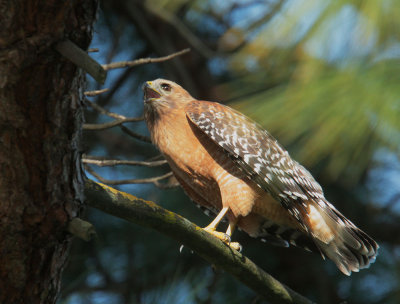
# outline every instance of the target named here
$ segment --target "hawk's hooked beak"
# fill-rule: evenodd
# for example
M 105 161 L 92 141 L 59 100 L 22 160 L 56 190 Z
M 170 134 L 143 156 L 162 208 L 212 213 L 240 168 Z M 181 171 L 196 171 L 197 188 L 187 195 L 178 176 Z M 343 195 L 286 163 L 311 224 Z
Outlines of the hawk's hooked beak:
M 153 88 L 152 83 L 150 80 L 143 85 L 144 96 L 144 100 L 146 103 L 159 98 L 161 97 L 161 95 L 158 91 Z

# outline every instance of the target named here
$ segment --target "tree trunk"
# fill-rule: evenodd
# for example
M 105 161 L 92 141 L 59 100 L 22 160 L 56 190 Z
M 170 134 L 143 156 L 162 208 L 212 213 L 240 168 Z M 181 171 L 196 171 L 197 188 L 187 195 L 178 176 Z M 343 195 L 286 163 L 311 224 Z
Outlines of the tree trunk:
M 83 200 L 83 186 L 79 147 L 82 119 L 81 92 L 84 81 L 84 74 L 71 63 L 56 52 L 54 46 L 59 42 L 67 38 L 83 49 L 87 48 L 90 42 L 97 4 L 95 0 L 77 1 L 3 0 L 0 6 L 0 208 L 0 303 L 55 303 L 59 290 L 61 274 L 65 264 L 71 239 L 66 230 L 66 226 L 70 219 L 77 216 Z

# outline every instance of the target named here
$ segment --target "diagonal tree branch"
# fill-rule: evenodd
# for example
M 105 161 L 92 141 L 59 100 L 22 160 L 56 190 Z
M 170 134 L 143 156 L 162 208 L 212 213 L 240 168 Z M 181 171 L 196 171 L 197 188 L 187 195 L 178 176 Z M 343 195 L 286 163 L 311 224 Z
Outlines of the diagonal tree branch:
M 143 141 L 143 142 L 152 143 L 152 141 L 150 137 L 148 136 L 142 135 L 135 132 L 134 132 L 128 128 L 123 125 L 119 125 L 119 128 L 126 134 L 136 139 Z
M 151 228 L 176 240 L 194 251 L 210 263 L 218 266 L 231 274 L 239 280 L 271 303 L 305 303 L 310 304 L 312 302 L 283 284 L 261 269 L 251 261 L 240 253 L 232 249 L 221 241 L 209 234 L 199 227 L 182 217 L 161 207 L 150 201 L 146 201 L 129 194 L 117 190 L 102 184 L 87 179 L 85 186 L 86 203 L 109 214 L 113 215 L 142 226 Z
M 88 155 L 84 155 L 82 158 L 82 162 L 85 164 L 91 164 L 102 167 L 107 166 L 127 165 L 132 166 L 138 166 L 153 167 L 160 166 L 166 164 L 167 164 L 167 160 L 163 159 L 164 160 L 150 161 L 143 161 L 127 160 L 107 159 L 99 157 Z
M 157 58 L 141 58 L 136 60 L 130 61 L 114 62 L 109 64 L 105 64 L 101 66 L 106 70 L 123 68 L 132 67 L 139 65 L 151 63 L 156 63 L 166 61 L 189 52 L 190 51 L 189 47 L 178 52 L 171 54 L 170 55 Z
M 165 174 L 158 176 L 148 178 L 134 179 L 114 180 L 106 179 L 101 176 L 94 171 L 93 169 L 86 165 L 85 170 L 87 171 L 100 181 L 107 184 L 113 185 L 134 184 L 140 184 L 151 183 L 157 186 L 162 187 L 164 186 L 160 183 L 160 181 L 168 178 L 174 175 L 171 171 Z M 168 188 L 169 188 L 168 185 L 164 185 Z
M 86 130 L 102 130 L 111 128 L 117 126 L 124 124 L 122 123 L 131 122 L 136 122 L 141 121 L 144 119 L 140 117 L 132 117 L 130 118 L 120 119 L 105 123 L 95 124 L 83 124 L 83 129 Z
M 90 97 L 97 96 L 110 90 L 107 88 L 105 88 L 103 89 L 91 91 L 86 91 L 85 90 L 84 95 Z

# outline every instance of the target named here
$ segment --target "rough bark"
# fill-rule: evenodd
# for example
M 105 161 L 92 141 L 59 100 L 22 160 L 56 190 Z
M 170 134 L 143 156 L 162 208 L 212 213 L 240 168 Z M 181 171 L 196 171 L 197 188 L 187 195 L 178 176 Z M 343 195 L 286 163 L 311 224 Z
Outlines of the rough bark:
M 65 231 L 68 221 L 79 213 L 83 199 L 83 186 L 79 150 L 80 131 L 82 123 L 81 88 L 84 81 L 84 74 L 71 63 L 56 52 L 54 46 L 64 39 L 68 38 L 85 50 L 90 42 L 97 4 L 95 0 L 83 1 L 4 0 L 0 5 L 0 219 L 0 303 L 54 303 L 58 295 L 61 275 L 68 253 L 70 237 Z

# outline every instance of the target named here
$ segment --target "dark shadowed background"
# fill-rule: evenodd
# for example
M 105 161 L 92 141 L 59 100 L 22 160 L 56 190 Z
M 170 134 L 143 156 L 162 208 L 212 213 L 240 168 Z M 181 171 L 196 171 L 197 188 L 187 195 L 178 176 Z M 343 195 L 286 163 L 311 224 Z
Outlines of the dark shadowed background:
M 352 221 L 378 241 L 381 247 L 376 263 L 371 268 L 347 277 L 341 274 L 331 262 L 324 262 L 320 257 L 297 248 L 280 248 L 254 240 L 239 232 L 233 237 L 244 246 L 243 253 L 276 278 L 302 294 L 319 303 L 400 303 L 400 17 L 400 6 L 396 0 L 334 0 L 230 1 L 150 0 L 144 1 L 102 0 L 92 47 L 100 50 L 91 56 L 101 63 L 164 56 L 189 47 L 191 52 L 169 61 L 110 71 L 105 86 L 99 86 L 89 78 L 89 89 L 110 88 L 108 92 L 90 99 L 108 110 L 131 117 L 140 117 L 143 113 L 141 85 L 147 80 L 165 78 L 178 82 L 196 98 L 222 102 L 240 110 L 259 122 L 285 146 L 293 157 L 308 168 L 322 185 L 329 200 Z M 257 295 L 227 274 L 213 268 L 186 247 L 179 253 L 180 244 L 162 235 L 89 208 L 84 216 L 96 227 L 98 238 L 88 243 L 76 239 L 64 277 L 60 303 L 119 303 L 264 303 Z M 117 127 L 101 131 L 85 131 L 83 146 L 87 155 L 116 159 L 147 160 L 160 154 L 152 145 L 128 136 Z M 181 215 L 201 226 L 207 225 L 210 219 L 197 209 L 180 188 L 161 189 L 152 184 L 115 186 L 120 189 L 156 203 Z M 168 164 L 151 168 L 127 166 L 99 167 L 91 165 L 92 169 L 105 178 L 115 180 L 157 176 L 169 172 Z M 86 123 L 101 123 L 111 120 L 87 106 Z M 149 135 L 145 125 L 143 121 L 124 124 L 136 133 Z

